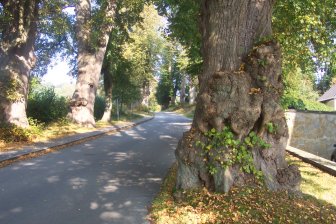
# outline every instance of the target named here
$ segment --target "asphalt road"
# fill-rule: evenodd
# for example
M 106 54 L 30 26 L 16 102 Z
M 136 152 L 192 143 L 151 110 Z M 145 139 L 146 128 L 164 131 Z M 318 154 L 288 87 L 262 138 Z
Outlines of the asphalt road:
M 0 169 L 0 224 L 83 224 L 128 223 L 146 223 L 147 208 L 159 189 L 162 180 L 174 160 L 174 153 L 178 140 L 189 127 L 190 120 L 178 115 L 170 113 L 157 113 L 155 119 L 125 131 L 104 137 L 37 158 L 25 161 Z

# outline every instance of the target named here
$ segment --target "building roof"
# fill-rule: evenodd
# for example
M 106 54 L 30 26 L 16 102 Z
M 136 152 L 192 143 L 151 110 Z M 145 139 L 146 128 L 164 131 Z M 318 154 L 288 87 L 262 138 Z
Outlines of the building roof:
M 321 102 L 329 100 L 334 99 L 336 98 L 336 85 L 333 85 L 330 89 L 323 94 L 323 95 L 317 100 Z

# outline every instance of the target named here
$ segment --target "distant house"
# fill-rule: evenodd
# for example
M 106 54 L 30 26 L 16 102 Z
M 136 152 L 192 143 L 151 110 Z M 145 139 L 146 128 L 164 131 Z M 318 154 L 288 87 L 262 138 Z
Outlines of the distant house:
M 330 89 L 323 94 L 318 100 L 318 101 L 327 105 L 331 107 L 335 110 L 336 110 L 336 85 L 333 85 Z

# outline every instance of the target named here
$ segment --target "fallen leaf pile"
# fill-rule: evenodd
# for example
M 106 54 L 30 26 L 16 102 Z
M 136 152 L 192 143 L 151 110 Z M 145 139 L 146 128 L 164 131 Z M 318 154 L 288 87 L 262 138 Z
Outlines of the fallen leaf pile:
M 174 192 L 176 176 L 176 164 L 171 169 L 164 182 L 160 193 L 154 201 L 150 213 L 149 218 L 152 223 L 320 223 L 336 223 L 336 209 L 333 205 L 305 194 L 300 195 L 289 193 L 285 191 L 270 191 L 262 187 L 248 188 L 234 188 L 229 192 L 225 194 L 215 193 L 210 192 L 205 189 L 198 191 L 184 191 Z M 175 200 L 173 195 L 179 195 L 180 200 Z

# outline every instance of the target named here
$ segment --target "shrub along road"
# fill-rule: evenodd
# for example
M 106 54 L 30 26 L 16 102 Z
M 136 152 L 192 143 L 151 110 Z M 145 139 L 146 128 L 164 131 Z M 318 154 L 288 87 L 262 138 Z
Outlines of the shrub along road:
M 190 120 L 182 116 L 171 113 L 158 113 L 154 120 L 144 123 L 129 130 L 99 138 L 95 140 L 71 147 L 65 150 L 49 154 L 45 156 L 22 162 L 0 169 L 0 223 L 23 224 L 51 224 L 56 223 L 68 224 L 79 223 L 83 224 L 102 223 L 146 223 L 147 208 L 155 195 L 159 190 L 162 179 L 174 160 L 174 153 L 178 140 L 189 127 Z

